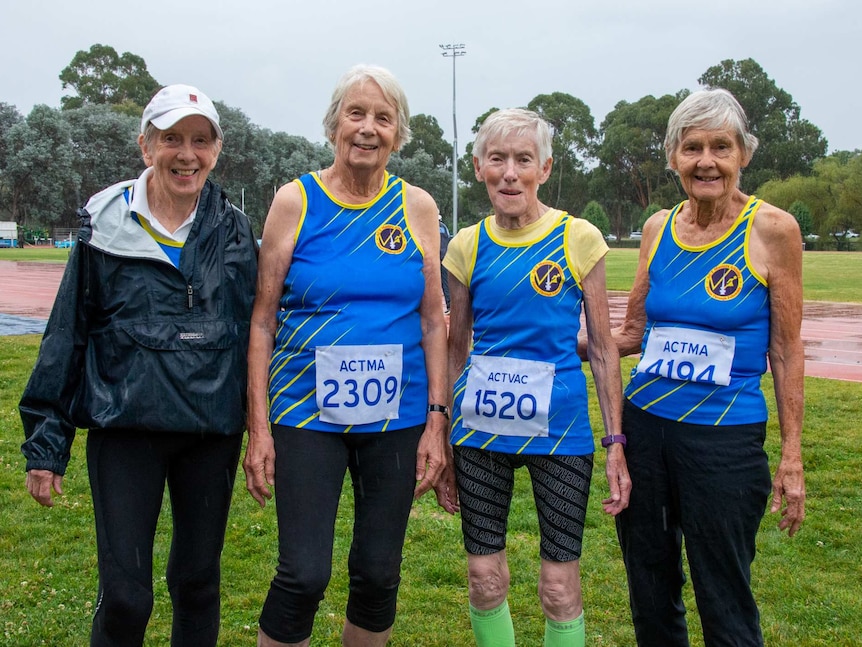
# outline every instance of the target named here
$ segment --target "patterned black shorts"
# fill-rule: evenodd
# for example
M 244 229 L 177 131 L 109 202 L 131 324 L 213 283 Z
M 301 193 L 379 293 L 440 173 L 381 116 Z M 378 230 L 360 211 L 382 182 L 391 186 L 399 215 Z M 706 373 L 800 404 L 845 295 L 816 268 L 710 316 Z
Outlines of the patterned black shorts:
M 585 518 L 593 464 L 593 456 L 543 456 L 506 454 L 466 447 L 454 447 L 454 454 L 465 550 L 471 555 L 488 555 L 505 549 L 507 524 L 514 483 L 514 470 L 526 464 L 530 474 L 540 527 L 540 554 L 543 559 L 559 562 L 573 561 L 580 558 Z

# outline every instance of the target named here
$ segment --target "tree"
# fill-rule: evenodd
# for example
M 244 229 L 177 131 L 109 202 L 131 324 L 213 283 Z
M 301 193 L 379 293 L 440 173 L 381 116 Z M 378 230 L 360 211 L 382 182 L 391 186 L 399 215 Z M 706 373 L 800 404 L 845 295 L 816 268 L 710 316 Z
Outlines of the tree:
M 427 191 L 434 199 L 441 215 L 449 216 L 452 211 L 452 178 L 451 171 L 435 164 L 431 155 L 423 149 L 418 149 L 413 156 L 407 157 L 397 153 L 392 155 L 387 168 L 392 173 L 402 178 L 409 183 L 420 187 Z
M 61 113 L 70 127 L 70 137 L 73 143 L 73 169 L 80 179 L 74 202 L 68 208 L 81 206 L 86 199 L 102 189 L 119 181 L 138 177 L 145 167 L 137 141 L 140 119 L 116 111 L 106 105 L 88 104 L 79 108 L 66 110 Z
M 601 123 L 602 140 L 598 148 L 598 158 L 601 166 L 608 172 L 612 186 L 618 198 L 623 198 L 638 205 L 642 209 L 652 202 L 665 202 L 656 198 L 656 194 L 678 193 L 673 174 L 668 170 L 664 144 L 669 116 L 684 96 L 682 92 L 678 96 L 665 95 L 657 99 L 650 95 L 644 97 L 634 103 L 620 101 Z M 663 187 L 670 190 L 662 192 Z
M 729 90 L 737 99 L 747 114 L 751 131 L 760 141 L 760 146 L 741 178 L 742 189 L 747 193 L 752 193 L 755 188 L 772 179 L 785 179 L 797 174 L 810 175 L 815 160 L 824 156 L 828 146 L 819 128 L 800 117 L 801 110 L 789 93 L 778 87 L 757 62 L 750 58 L 741 61 L 725 60 L 718 65 L 709 68 L 697 81 L 703 86 L 713 88 L 719 87 Z
M 828 237 L 839 250 L 849 247 L 845 231 L 862 229 L 862 151 L 849 152 L 841 151 L 815 162 L 811 176 L 798 175 L 784 180 L 771 180 L 758 189 L 757 195 L 766 201 L 791 212 L 795 202 L 801 202 L 809 209 L 812 221 L 810 233 L 817 233 L 821 238 Z
M 4 173 L 5 180 L 8 184 L 9 198 L 8 206 L 12 219 L 22 226 L 28 222 L 43 224 L 74 221 L 74 210 L 68 207 L 71 197 L 77 193 L 80 180 L 73 167 L 75 157 L 70 128 L 59 111 L 44 105 L 36 105 L 26 119 L 11 127 L 5 135 L 8 148 L 8 163 Z
M 658 212 L 666 208 L 668 208 L 656 203 L 651 203 L 645 208 L 635 224 L 633 223 L 632 231 L 642 231 L 644 225 L 649 217 Z
M 410 126 L 412 133 L 412 140 L 400 149 L 401 156 L 406 159 L 414 156 L 417 151 L 424 150 L 431 158 L 433 165 L 438 167 L 451 169 L 452 145 L 443 139 L 443 131 L 435 117 L 423 114 L 419 114 L 410 117 Z
M 621 100 L 605 118 L 600 126 L 601 141 L 597 148 L 598 166 L 592 171 L 590 179 L 590 194 L 607 206 L 613 230 L 619 234 L 631 231 L 649 203 L 672 204 L 683 197 L 675 176 L 668 168 L 664 147 L 667 123 L 671 113 L 687 93 L 683 91 L 676 95 L 665 95 L 657 99 L 649 94 L 632 104 Z
M 592 158 L 597 133 L 594 120 L 589 108 L 582 100 L 562 92 L 555 92 L 551 94 L 540 94 L 528 103 L 528 109 L 533 110 L 550 124 L 553 137 L 552 144 L 554 161 L 551 179 L 538 189 L 540 199 L 551 206 L 577 211 L 585 201 L 586 185 L 585 171 L 586 163 Z
M 788 210 L 790 214 L 794 216 L 800 228 L 801 235 L 804 237 L 810 234 L 812 230 L 812 226 L 813 222 L 811 212 L 805 203 L 799 200 L 795 200 L 790 206 Z
M 584 208 L 580 216 L 597 227 L 601 232 L 603 236 L 607 236 L 610 232 L 610 223 L 607 215 L 603 207 L 597 201 L 590 201 Z
M 5 141 L 6 133 L 16 124 L 22 122 L 23 118 L 14 105 L 0 102 L 0 174 L 6 166 L 8 155 Z
M 141 114 L 145 106 L 161 86 L 148 72 L 144 59 L 127 51 L 120 56 L 113 47 L 94 43 L 88 51 L 80 50 L 76 53 L 69 65 L 61 71 L 59 76 L 64 90 L 69 86 L 75 91 L 76 95 L 61 97 L 61 105 L 63 109 L 74 109 L 86 104 L 107 104 L 117 106 L 123 111 Z
M 265 152 L 266 148 L 260 128 L 252 123 L 246 115 L 239 109 L 231 107 L 220 101 L 215 101 L 214 104 L 219 115 L 221 127 L 224 133 L 223 147 L 216 167 L 212 173 L 212 179 L 222 186 L 230 199 L 238 206 L 243 206 L 247 214 L 254 214 L 255 218 L 264 218 L 273 194 L 262 187 L 261 179 L 269 177 L 269 160 Z

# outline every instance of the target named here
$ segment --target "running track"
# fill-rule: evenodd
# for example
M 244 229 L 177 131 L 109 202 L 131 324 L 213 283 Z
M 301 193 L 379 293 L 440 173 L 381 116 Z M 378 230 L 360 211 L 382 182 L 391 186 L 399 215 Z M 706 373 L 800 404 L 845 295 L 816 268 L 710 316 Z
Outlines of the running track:
M 844 380 L 862 383 L 862 304 L 806 302 L 804 306 L 802 330 L 806 361 L 805 375 Z M 43 320 L 47 319 L 60 282 L 64 266 L 60 264 L 0 260 L 0 314 Z M 609 296 L 612 326 L 618 323 L 624 315 L 626 294 L 612 292 Z M 0 334 L 8 334 L 3 325 L 0 321 Z

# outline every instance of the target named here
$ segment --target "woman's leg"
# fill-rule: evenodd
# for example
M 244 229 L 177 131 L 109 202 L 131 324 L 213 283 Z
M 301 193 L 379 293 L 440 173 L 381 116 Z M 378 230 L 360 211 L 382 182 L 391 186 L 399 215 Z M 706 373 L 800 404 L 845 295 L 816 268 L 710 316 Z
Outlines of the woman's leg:
M 167 569 L 167 582 L 173 605 L 172 645 L 216 645 L 219 630 L 220 610 L 220 561 L 242 439 L 241 433 L 230 436 L 196 436 L 186 439 L 170 460 L 167 477 L 172 509 L 173 537 Z
M 420 426 L 379 434 L 356 434 L 345 439 L 349 446 L 349 467 L 353 483 L 355 518 L 349 559 L 350 589 L 346 613 L 349 625 L 345 638 L 354 637 L 355 644 L 384 644 L 395 618 L 404 540 L 415 488 L 416 452 L 424 427 Z
M 666 459 L 668 444 L 666 421 L 646 413 L 626 402 L 624 406 L 623 431 L 627 437 L 626 458 L 632 486 L 629 506 L 616 517 L 617 532 L 626 568 L 633 624 L 638 644 L 643 646 L 660 645 L 670 647 L 687 647 L 689 643 L 682 592 L 685 577 L 682 566 L 682 535 L 679 518 L 679 506 L 673 495 L 671 479 Z
M 327 433 L 273 425 L 273 433 L 276 455 L 275 498 L 279 534 L 278 538 L 279 554 L 278 565 L 260 616 L 260 627 L 264 644 L 280 643 L 303 644 L 311 634 L 315 615 L 330 579 L 335 521 L 348 460 L 348 450 L 345 443 L 346 434 Z
M 94 508 L 99 570 L 99 593 L 92 625 L 91 647 L 105 647 L 142 645 L 147 624 L 153 607 L 152 558 L 154 537 L 162 502 L 167 467 L 161 449 L 155 446 L 148 434 L 129 431 L 90 431 L 87 435 L 87 462 Z

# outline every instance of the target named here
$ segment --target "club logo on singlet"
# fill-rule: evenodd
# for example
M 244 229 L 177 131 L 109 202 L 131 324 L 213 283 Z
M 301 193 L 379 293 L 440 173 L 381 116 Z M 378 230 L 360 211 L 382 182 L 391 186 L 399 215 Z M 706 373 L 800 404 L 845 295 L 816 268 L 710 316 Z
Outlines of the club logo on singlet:
M 375 231 L 375 241 L 378 248 L 387 253 L 392 254 L 400 254 L 406 249 L 406 239 L 403 230 L 398 225 L 388 224 L 383 224 Z
M 553 261 L 549 260 L 544 260 L 537 264 L 532 270 L 530 274 L 531 283 L 536 292 L 544 296 L 556 296 L 560 291 L 563 284 L 563 270 L 560 265 Z
M 736 297 L 740 293 L 742 286 L 742 275 L 740 270 L 735 266 L 727 264 L 721 264 L 712 269 L 707 275 L 705 281 L 705 288 L 708 294 L 713 298 L 719 300 L 730 300 Z

